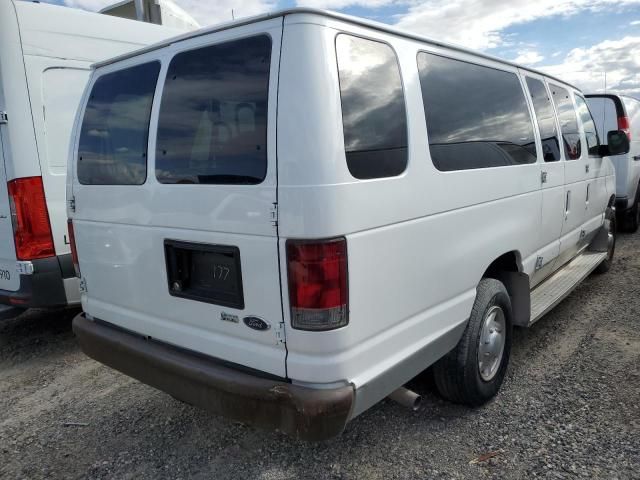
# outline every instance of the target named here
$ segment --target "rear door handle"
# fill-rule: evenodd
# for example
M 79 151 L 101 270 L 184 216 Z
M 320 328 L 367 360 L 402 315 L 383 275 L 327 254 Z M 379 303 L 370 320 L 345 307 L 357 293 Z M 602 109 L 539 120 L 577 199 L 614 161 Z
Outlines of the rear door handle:
M 569 212 L 570 206 L 570 201 L 571 191 L 567 191 L 566 197 L 565 212 L 565 218 L 566 218 Z
M 633 160 L 636 161 L 640 161 L 640 155 L 637 155 L 633 157 Z

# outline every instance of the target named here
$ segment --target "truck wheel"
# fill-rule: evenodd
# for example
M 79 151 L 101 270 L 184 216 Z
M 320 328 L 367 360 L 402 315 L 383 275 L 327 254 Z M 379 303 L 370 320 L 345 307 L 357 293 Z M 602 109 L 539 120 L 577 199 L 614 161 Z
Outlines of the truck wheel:
M 476 299 L 467 326 L 461 339 L 455 348 L 434 364 L 433 373 L 436 386 L 441 395 L 452 402 L 475 406 L 482 405 L 493 397 L 498 391 L 504 379 L 510 354 L 512 333 L 512 311 L 510 297 L 504 285 L 498 280 L 486 278 L 478 283 Z
M 612 264 L 615 251 L 617 229 L 616 231 L 616 222 L 617 222 L 615 214 L 610 210 L 612 209 L 607 209 L 606 218 L 609 222 L 608 238 L 607 247 L 607 257 L 595 268 L 594 273 L 598 274 L 602 274 L 608 272 Z
M 635 233 L 638 229 L 640 225 L 640 205 L 639 207 L 640 200 L 636 200 L 636 201 L 633 207 L 629 209 L 626 213 L 626 219 L 625 230 L 630 233 Z

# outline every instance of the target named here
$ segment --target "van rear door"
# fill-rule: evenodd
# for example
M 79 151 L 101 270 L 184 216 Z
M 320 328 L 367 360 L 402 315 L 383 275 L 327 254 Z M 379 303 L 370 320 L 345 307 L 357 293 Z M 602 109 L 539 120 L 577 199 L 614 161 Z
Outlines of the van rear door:
M 20 286 L 20 279 L 16 267 L 16 258 L 12 219 L 8 191 L 5 161 L 9 158 L 10 153 L 9 148 L 9 139 L 6 130 L 8 126 L 8 117 L 6 117 L 6 107 L 5 98 L 3 93 L 2 74 L 0 70 L 0 290 L 16 292 Z
M 87 314 L 160 341 L 274 375 L 285 377 L 285 345 L 281 335 L 282 315 L 276 217 L 276 104 L 282 19 L 274 19 L 180 42 L 160 50 L 101 68 L 95 74 L 79 134 L 78 149 L 71 190 L 76 209 L 72 214 L 83 288 L 82 303 Z

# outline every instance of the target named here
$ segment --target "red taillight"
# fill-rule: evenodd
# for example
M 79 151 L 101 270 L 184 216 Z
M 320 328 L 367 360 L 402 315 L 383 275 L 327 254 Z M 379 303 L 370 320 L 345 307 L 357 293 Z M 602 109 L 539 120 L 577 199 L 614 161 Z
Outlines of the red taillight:
M 345 238 L 322 241 L 287 241 L 288 277 L 292 327 L 297 329 L 319 331 L 339 328 L 348 325 L 347 247 Z
M 618 117 L 617 122 L 618 120 L 618 129 L 624 132 L 627 136 L 630 142 L 631 140 L 631 135 L 629 118 L 625 116 L 621 117 Z
M 17 260 L 30 260 L 55 256 L 55 251 L 41 176 L 15 179 L 8 182 L 8 186 L 13 224 Z
M 76 245 L 74 229 L 73 222 L 71 219 L 68 219 L 68 225 L 69 241 L 71 250 L 72 260 L 76 276 L 79 277 L 81 276 L 80 273 L 79 263 Z

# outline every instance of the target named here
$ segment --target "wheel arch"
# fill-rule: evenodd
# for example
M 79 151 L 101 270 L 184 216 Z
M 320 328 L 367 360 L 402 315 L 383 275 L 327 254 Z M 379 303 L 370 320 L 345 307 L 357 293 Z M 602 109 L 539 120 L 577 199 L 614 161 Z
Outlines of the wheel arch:
M 530 282 L 529 275 L 523 272 L 522 259 L 520 252 L 516 250 L 512 250 L 501 255 L 493 260 L 484 273 L 482 278 L 492 278 L 498 280 L 503 283 L 511 299 L 512 311 L 512 324 L 518 326 L 528 326 L 530 319 Z

